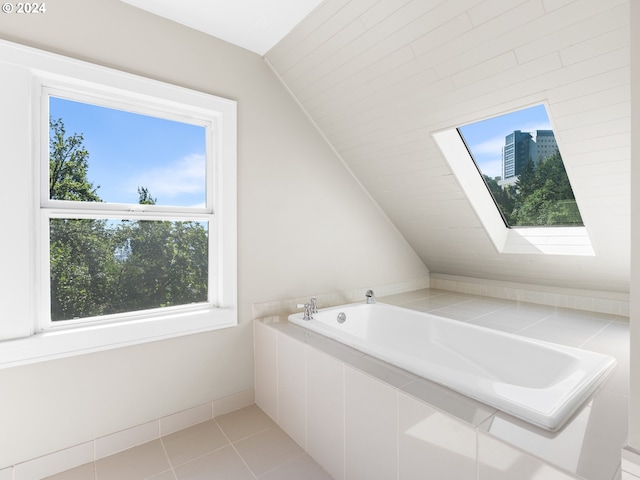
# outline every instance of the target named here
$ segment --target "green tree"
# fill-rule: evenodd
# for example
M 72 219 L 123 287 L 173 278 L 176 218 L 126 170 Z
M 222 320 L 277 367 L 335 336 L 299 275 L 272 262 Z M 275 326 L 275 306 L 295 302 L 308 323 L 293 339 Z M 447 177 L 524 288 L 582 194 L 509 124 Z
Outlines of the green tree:
M 57 320 L 98 315 L 103 314 L 109 295 L 109 279 L 104 267 L 112 267 L 113 252 L 111 242 L 111 233 L 107 227 L 106 221 L 93 219 L 50 219 L 50 253 L 51 315 L 53 320 Z M 59 119 L 50 121 L 49 193 L 51 199 L 91 202 L 101 202 L 93 185 L 87 178 L 89 152 L 83 147 L 83 136 L 76 134 L 67 137 L 63 121 Z
M 99 187 L 94 187 L 87 177 L 89 153 L 85 148 L 83 144 L 84 139 L 81 133 L 67 136 L 62 119 L 54 120 L 50 118 L 50 143 L 49 178 L 49 191 L 50 199 L 96 202 L 102 201 L 96 192 Z
M 114 220 L 56 218 L 50 220 L 51 313 L 53 321 L 134 311 L 206 301 L 208 290 L 208 232 L 204 225 L 196 221 Z M 67 200 L 83 202 L 102 202 L 92 183 L 88 180 L 89 152 L 84 148 L 82 135 L 66 135 L 63 120 L 50 121 L 50 198 L 54 200 Z M 138 187 L 138 204 L 155 205 L 157 201 L 146 187 Z
M 509 226 L 512 222 L 511 216 L 514 208 L 515 198 L 515 193 L 516 191 L 514 187 L 504 186 L 499 185 L 495 179 L 483 174 L 484 180 L 503 216 Z
M 535 166 L 532 161 L 528 162 L 517 182 L 517 194 L 511 218 L 513 226 L 577 225 L 583 225 L 577 205 L 560 153 L 556 152 L 555 154 L 545 159 Z

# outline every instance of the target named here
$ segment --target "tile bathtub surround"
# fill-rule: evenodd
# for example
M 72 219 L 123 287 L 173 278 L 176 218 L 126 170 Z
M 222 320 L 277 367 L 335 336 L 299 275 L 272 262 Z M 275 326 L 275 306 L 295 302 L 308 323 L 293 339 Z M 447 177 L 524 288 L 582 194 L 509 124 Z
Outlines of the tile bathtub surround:
M 330 476 L 315 462 L 261 410 L 255 404 L 225 415 L 197 424 L 124 451 L 47 478 L 44 480 L 198 480 L 202 479 L 249 480 L 295 480 L 302 478 L 313 480 L 332 480 Z
M 550 287 L 520 283 L 498 281 L 444 274 L 430 274 L 431 282 L 429 287 L 444 290 L 526 302 L 557 307 L 561 307 L 601 313 L 629 316 L 630 310 L 629 297 L 628 293 L 588 291 L 569 288 Z
M 429 275 L 398 284 L 374 286 L 346 291 L 327 293 L 316 292 L 309 296 L 283 300 L 252 304 L 252 318 L 262 318 L 270 316 L 285 316 L 303 310 L 296 305 L 302 305 L 308 302 L 313 295 L 317 300 L 319 308 L 356 302 L 364 299 L 367 290 L 372 289 L 377 296 L 386 296 L 419 290 L 428 288 L 431 282 Z
M 620 479 L 620 451 L 626 439 L 628 392 L 628 323 L 626 318 L 434 289 L 426 289 L 379 298 L 381 302 L 394 304 L 496 329 L 579 347 L 615 356 L 619 363 L 602 386 L 558 433 L 551 434 L 473 400 L 379 361 L 343 345 L 289 323 L 281 316 L 254 321 L 256 358 L 256 402 L 305 448 L 307 452 L 337 480 L 360 478 L 376 479 L 449 478 L 459 480 L 537 479 L 541 478 L 603 480 Z

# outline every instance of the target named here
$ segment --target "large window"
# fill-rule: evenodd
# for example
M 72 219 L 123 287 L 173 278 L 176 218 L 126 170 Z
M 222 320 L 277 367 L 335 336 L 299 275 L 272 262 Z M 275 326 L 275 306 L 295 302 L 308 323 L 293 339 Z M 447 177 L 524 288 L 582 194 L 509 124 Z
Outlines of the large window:
M 42 214 L 48 221 L 49 268 L 50 318 L 53 322 L 82 319 L 101 320 L 106 316 L 208 302 L 209 298 L 209 226 L 213 218 L 212 197 L 207 193 L 212 190 L 213 176 L 207 174 L 214 163 L 211 147 L 215 142 L 211 125 L 172 120 L 155 115 L 146 115 L 100 105 L 63 98 L 64 92 L 48 91 L 49 151 L 43 163 Z
M 233 326 L 237 324 L 236 254 L 236 105 L 234 101 L 0 41 L 0 72 L 5 88 L 0 92 L 3 108 L 0 118 L 0 135 L 7 160 L 4 171 L 6 182 L 0 193 L 0 207 L 11 234 L 0 236 L 0 259 L 3 265 L 0 293 L 3 317 L 0 326 L 0 367 L 8 366 Z

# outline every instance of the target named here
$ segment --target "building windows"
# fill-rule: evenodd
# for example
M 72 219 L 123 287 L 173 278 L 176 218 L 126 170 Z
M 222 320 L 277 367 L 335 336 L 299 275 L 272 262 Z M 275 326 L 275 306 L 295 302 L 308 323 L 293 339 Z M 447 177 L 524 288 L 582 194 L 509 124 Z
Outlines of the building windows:
M 22 244 L 3 239 L 2 257 L 9 270 L 21 271 L 2 295 L 9 318 L 0 327 L 0 339 L 12 339 L 0 349 L 0 367 L 233 326 L 237 324 L 236 261 L 236 104 L 232 101 L 4 42 L 0 44 L 0 72 L 13 94 L 0 93 L 6 101 L 5 146 L 17 159 L 8 172 L 15 179 L 16 187 L 8 187 L 2 199 L 6 208 L 10 196 L 17 213 L 10 215 L 17 235 L 30 239 Z M 6 247 L 14 245 L 10 255 Z
M 564 255 L 595 255 L 583 222 L 544 104 L 540 105 L 435 133 L 434 137 L 498 251 L 502 253 L 559 254 Z

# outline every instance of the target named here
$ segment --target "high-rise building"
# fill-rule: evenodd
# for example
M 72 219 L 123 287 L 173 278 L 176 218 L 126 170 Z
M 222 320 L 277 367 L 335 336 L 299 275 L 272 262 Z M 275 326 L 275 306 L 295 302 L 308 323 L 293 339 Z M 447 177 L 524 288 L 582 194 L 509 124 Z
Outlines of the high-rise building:
M 502 154 L 502 183 L 507 184 L 514 183 L 516 179 L 521 173 L 526 163 L 530 159 L 537 163 L 556 153 L 558 149 L 554 134 L 552 130 L 537 130 L 535 141 L 531 133 L 517 130 L 505 137 L 505 143 Z
M 505 137 L 505 144 L 502 155 L 502 178 L 504 182 L 519 175 L 523 169 L 526 163 L 530 158 L 534 159 L 535 151 L 535 143 L 530 133 L 517 130 Z
M 558 150 L 557 142 L 556 142 L 554 134 L 552 130 L 537 130 L 535 142 L 536 148 L 536 153 L 533 158 L 536 163 L 538 163 L 547 158 L 555 154 Z

